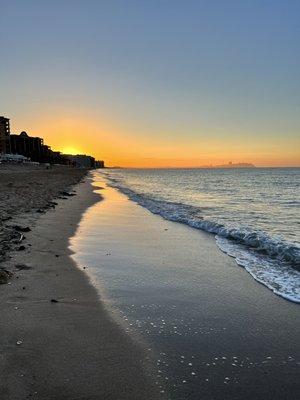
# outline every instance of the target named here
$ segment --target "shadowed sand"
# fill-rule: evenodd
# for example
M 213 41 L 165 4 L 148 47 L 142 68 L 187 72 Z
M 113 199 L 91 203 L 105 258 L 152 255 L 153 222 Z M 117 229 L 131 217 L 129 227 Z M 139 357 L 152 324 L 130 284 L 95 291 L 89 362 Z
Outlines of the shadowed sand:
M 97 293 L 87 280 L 86 275 L 77 268 L 71 259 L 67 240 L 73 235 L 82 214 L 88 206 L 99 200 L 99 195 L 93 193 L 89 179 L 75 187 L 77 195 L 66 200 L 59 199 L 55 210 L 51 210 L 37 218 L 35 214 L 29 213 L 21 215 L 18 222 L 28 226 L 34 226 L 31 232 L 26 233 L 25 250 L 12 253 L 13 258 L 4 265 L 15 272 L 10 285 L 0 285 L 0 396 L 1 400 L 45 399 L 49 400 L 104 399 L 156 399 L 156 393 L 148 374 L 141 348 L 126 335 L 119 328 L 110 318 L 99 301 Z M 18 271 L 15 267 L 18 263 L 24 266 Z M 59 301 L 51 303 L 51 299 Z

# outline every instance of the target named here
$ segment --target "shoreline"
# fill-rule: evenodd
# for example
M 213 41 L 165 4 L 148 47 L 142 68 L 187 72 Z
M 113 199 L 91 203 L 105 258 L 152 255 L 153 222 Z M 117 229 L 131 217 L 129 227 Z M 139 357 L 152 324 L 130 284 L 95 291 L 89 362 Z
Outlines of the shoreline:
M 298 348 L 297 343 L 296 305 L 279 298 L 257 283 L 227 255 L 219 249 L 211 235 L 182 224 L 165 220 L 133 202 L 116 189 L 105 187 L 99 192 L 102 180 L 93 179 L 90 172 L 76 187 L 72 187 L 76 195 L 58 199 L 55 206 L 44 213 L 26 212 L 16 216 L 10 223 L 31 227 L 22 243 L 24 251 L 12 251 L 4 266 L 15 273 L 8 285 L 0 285 L 1 340 L 0 349 L 0 398 L 4 400 L 34 399 L 49 400 L 143 399 L 184 398 L 224 399 L 281 398 L 286 394 L 292 399 L 299 390 L 296 378 Z M 112 282 L 116 297 L 110 296 Z
M 298 305 L 275 295 L 264 286 L 258 283 L 230 257 L 219 249 L 212 235 L 179 223 L 166 220 L 135 203 L 114 188 L 104 185 L 103 201 L 90 208 L 82 220 L 78 233 L 71 243 L 77 263 L 88 266 L 87 272 L 100 292 L 102 299 L 118 311 L 130 335 L 138 335 L 148 343 L 152 354 L 156 359 L 157 384 L 164 385 L 172 399 L 221 399 L 295 399 L 299 397 L 298 371 L 299 367 L 299 324 L 297 320 L 299 313 Z M 95 183 L 103 187 L 103 178 L 99 175 Z
M 22 244 L 27 248 L 23 251 L 14 251 L 10 253 L 11 259 L 4 264 L 9 268 L 20 265 L 8 285 L 0 285 L 0 307 L 1 317 L 0 334 L 2 339 L 0 346 L 0 393 L 3 400 L 14 400 L 33 398 L 49 400 L 72 399 L 156 399 L 158 395 L 150 376 L 142 348 L 118 326 L 105 309 L 96 290 L 89 281 L 85 273 L 78 268 L 70 257 L 69 240 L 76 230 L 84 212 L 101 198 L 95 193 L 89 177 L 85 177 L 84 181 L 75 187 L 77 194 L 67 199 L 59 199 L 55 208 L 44 214 L 28 213 L 17 218 L 31 228 Z
M 289 301 L 300 304 L 300 298 L 299 287 L 300 271 L 299 267 L 300 255 L 299 250 L 296 243 L 269 234 L 258 229 L 247 230 L 242 225 L 233 227 L 205 218 L 205 216 L 196 216 L 184 207 L 195 207 L 184 203 L 179 205 L 173 201 L 160 200 L 146 193 L 140 193 L 133 188 L 124 186 L 117 180 L 108 178 L 108 185 L 113 188 L 117 189 L 131 200 L 146 209 L 150 211 L 153 215 L 157 215 L 166 220 L 179 223 L 209 234 L 214 236 L 218 248 L 223 252 L 234 259 L 237 264 L 245 269 L 256 281 L 265 286 L 275 294 Z M 262 264 L 265 268 L 257 268 L 257 264 Z M 278 275 L 278 270 L 281 270 L 281 276 Z

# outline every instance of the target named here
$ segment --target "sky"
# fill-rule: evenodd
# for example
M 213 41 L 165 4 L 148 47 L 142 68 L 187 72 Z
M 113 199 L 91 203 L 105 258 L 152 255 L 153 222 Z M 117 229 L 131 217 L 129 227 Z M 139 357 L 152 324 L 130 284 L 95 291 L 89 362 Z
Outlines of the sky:
M 112 0 L 0 0 L 0 114 L 10 118 L 12 133 L 18 133 L 23 130 L 33 136 L 41 136 L 53 149 L 71 153 L 86 153 L 105 160 L 106 164 L 128 167 L 192 167 L 231 162 L 251 162 L 258 166 L 300 166 L 300 1 L 294 0 Z

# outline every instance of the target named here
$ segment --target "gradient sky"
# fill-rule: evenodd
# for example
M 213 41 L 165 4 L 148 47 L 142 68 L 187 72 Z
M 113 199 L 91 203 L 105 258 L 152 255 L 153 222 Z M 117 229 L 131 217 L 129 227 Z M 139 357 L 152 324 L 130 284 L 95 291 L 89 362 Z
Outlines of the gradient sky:
M 232 162 L 251 162 L 261 166 L 300 166 L 300 1 L 284 0 L 210 0 L 204 1 L 178 0 L 0 0 L 0 114 L 11 118 L 12 132 L 19 133 L 22 129 L 34 136 L 42 136 L 53 149 L 68 152 L 85 152 L 105 160 L 108 165 L 134 166 L 192 166 Z

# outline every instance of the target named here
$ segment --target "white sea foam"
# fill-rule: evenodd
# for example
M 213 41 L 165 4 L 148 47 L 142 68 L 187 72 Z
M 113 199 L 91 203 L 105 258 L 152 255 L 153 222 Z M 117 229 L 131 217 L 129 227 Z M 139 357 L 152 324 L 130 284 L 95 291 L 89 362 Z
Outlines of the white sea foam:
M 217 243 L 220 249 L 236 259 L 237 264 L 243 266 L 256 280 L 265 285 L 275 293 L 291 301 L 300 303 L 300 247 L 295 244 L 284 240 L 279 237 L 272 237 L 261 231 L 253 231 L 247 227 L 237 226 L 225 226 L 224 224 L 213 221 L 207 220 L 203 214 L 203 209 L 187 204 L 159 200 L 147 195 L 138 193 L 123 185 L 120 180 L 108 176 L 111 186 L 116 187 L 130 198 L 153 213 L 161 216 L 166 219 L 177 222 L 184 223 L 194 228 L 203 230 L 216 235 Z
M 291 267 L 289 263 L 272 258 L 258 253 L 252 248 L 235 242 L 224 237 L 216 236 L 217 243 L 220 249 L 236 259 L 237 264 L 243 267 L 252 275 L 254 279 L 263 284 L 273 291 L 274 293 L 294 302 L 300 303 L 300 272 Z

